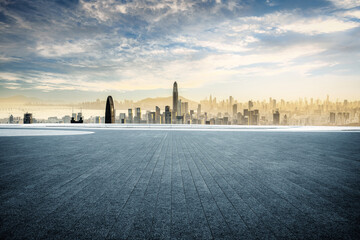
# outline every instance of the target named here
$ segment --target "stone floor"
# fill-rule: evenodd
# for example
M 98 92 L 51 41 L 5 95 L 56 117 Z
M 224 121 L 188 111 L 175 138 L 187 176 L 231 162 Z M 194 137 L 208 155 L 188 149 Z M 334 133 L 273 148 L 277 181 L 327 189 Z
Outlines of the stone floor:
M 95 129 L 94 134 L 67 136 L 50 136 L 0 137 L 0 239 L 90 239 L 143 239 L 196 238 L 211 239 L 360 239 L 360 132 L 226 132 L 188 131 L 151 131 Z

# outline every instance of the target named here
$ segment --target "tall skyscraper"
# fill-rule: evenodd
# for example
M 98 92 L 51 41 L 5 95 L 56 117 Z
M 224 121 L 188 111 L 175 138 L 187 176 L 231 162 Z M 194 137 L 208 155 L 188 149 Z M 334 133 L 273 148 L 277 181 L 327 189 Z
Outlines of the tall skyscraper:
M 176 117 L 178 113 L 178 88 L 176 80 L 173 85 L 173 115 L 173 119 L 176 119 Z
M 182 100 L 180 100 L 182 99 L 178 100 L 177 111 L 176 112 L 176 116 L 181 116 L 182 114 L 182 106 L 181 108 L 182 104 Z
M 278 110 L 274 112 L 273 115 L 273 124 L 275 125 L 279 125 L 280 123 L 280 114 Z
M 234 117 L 237 113 L 237 104 L 233 104 L 233 115 Z
M 96 116 L 95 118 L 95 122 L 96 124 L 100 124 L 101 123 L 101 119 L 100 116 Z
M 134 122 L 139 124 L 141 121 L 141 110 L 139 106 L 137 109 L 136 107 L 136 115 L 134 119 Z
M 9 119 L 9 123 L 12 124 L 14 123 L 14 119 L 13 115 L 10 115 Z
M 30 113 L 25 113 L 24 116 L 23 123 L 26 124 L 32 124 L 33 122 L 32 114 Z
M 253 102 L 252 101 L 248 101 L 248 107 L 249 111 L 252 110 L 253 104 Z
M 108 124 L 115 123 L 115 118 L 114 105 L 113 100 L 111 96 L 108 96 L 106 104 L 105 119 L 105 123 Z
M 182 102 L 181 105 L 181 115 L 182 115 L 186 114 L 185 109 L 185 102 Z
M 160 112 L 160 108 L 157 106 L 156 105 L 155 114 L 155 122 L 156 124 L 160 124 L 161 122 Z
M 165 118 L 165 124 L 171 124 L 172 121 L 170 108 L 171 107 L 167 106 L 165 108 L 165 114 L 164 112 Z
M 128 109 L 128 123 L 133 123 L 133 116 L 132 109 Z

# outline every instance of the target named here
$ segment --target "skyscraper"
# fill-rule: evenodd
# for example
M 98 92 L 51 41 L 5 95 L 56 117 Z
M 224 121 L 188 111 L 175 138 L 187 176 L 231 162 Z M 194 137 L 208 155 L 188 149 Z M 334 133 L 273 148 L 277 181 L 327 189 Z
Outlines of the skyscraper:
M 72 119 L 74 119 L 74 121 L 77 121 L 77 114 L 76 113 L 72 113 Z
M 77 115 L 77 119 L 75 120 L 80 121 L 78 120 L 82 119 L 83 115 L 82 117 L 82 112 L 79 112 Z
M 234 117 L 237 113 L 237 104 L 233 104 L 233 109 L 232 109 L 233 111 L 233 115 Z
M 165 124 L 171 124 L 171 115 L 170 108 L 171 107 L 167 106 L 165 108 L 165 114 L 164 112 L 165 118 Z
M 101 123 L 101 119 L 100 116 L 96 116 L 95 118 L 95 122 L 96 124 L 100 124 Z
M 25 124 L 29 124 L 33 123 L 33 121 L 32 114 L 30 113 L 25 113 L 24 116 L 23 123 Z
M 126 122 L 126 114 L 124 113 L 120 113 L 119 120 L 120 118 L 120 123 L 123 124 L 127 123 Z
M 335 119 L 336 121 L 336 113 L 332 112 L 330 112 L 330 122 L 331 124 L 335 124 L 336 123 Z
M 128 109 L 128 123 L 133 123 L 133 116 L 132 109 Z
M 109 124 L 114 123 L 115 123 L 115 118 L 114 105 L 113 100 L 111 96 L 108 96 L 106 105 L 105 118 L 105 122 L 106 124 L 111 123 Z
M 155 116 L 155 122 L 156 124 L 160 124 L 161 123 L 161 119 L 160 114 L 161 116 L 160 112 L 160 108 L 157 106 L 156 105 Z
M 141 110 L 139 106 L 137 109 L 136 107 L 136 114 L 134 119 L 134 123 L 138 123 L 138 125 L 141 121 Z
M 278 110 L 276 110 L 273 114 L 273 125 L 279 125 L 280 123 L 280 114 Z
M 172 116 L 175 121 L 178 111 L 178 88 L 176 80 L 173 85 L 173 116 Z
M 182 99 L 178 100 L 177 110 L 176 113 L 177 113 L 176 116 L 181 116 L 182 114 L 182 100 L 180 100 Z

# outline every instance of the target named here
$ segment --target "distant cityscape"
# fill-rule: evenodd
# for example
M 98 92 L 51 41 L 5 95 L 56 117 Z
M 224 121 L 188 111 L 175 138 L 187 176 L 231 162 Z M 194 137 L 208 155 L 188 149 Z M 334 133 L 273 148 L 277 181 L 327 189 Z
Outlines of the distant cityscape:
M 83 123 L 108 124 L 114 123 L 123 124 L 195 124 L 218 125 L 297 125 L 302 126 L 311 125 L 356 126 L 360 126 L 360 101 L 353 101 L 333 102 L 329 100 L 329 95 L 325 100 L 315 99 L 300 99 L 296 101 L 286 101 L 282 99 L 278 101 L 272 98 L 267 101 L 257 101 L 239 102 L 230 95 L 228 99 L 219 101 L 211 95 L 207 99 L 200 101 L 200 104 L 179 97 L 178 83 L 174 81 L 172 95 L 172 106 L 166 105 L 162 108 L 159 106 L 153 106 L 154 111 L 147 110 L 142 112 L 141 106 L 135 106 L 116 114 L 116 109 L 115 102 L 124 110 L 124 106 L 134 105 L 132 101 L 117 102 L 113 100 L 112 96 L 109 96 L 105 102 L 98 100 L 94 103 L 83 103 L 82 106 L 90 108 L 101 105 L 103 106 L 105 115 L 101 116 L 83 116 L 82 111 L 77 112 L 73 112 L 60 118 L 56 116 L 45 119 L 38 119 L 32 113 L 26 112 L 23 117 L 10 115 L 8 119 L 0 119 L 0 123 L 18 124 L 47 123 L 70 123 L 79 124 Z

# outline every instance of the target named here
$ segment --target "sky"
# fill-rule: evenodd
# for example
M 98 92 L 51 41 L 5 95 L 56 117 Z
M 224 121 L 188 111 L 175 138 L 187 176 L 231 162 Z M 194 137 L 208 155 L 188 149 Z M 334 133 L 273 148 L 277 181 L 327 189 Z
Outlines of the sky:
M 291 100 L 301 97 L 325 98 L 328 93 L 331 99 L 360 100 L 360 0 L 244 0 L 188 1 L 152 0 L 126 1 L 104 0 L 100 1 L 86 0 L 72 1 L 68 0 L 46 1 L 0 0 L 0 97 L 21 95 L 51 100 L 70 101 L 93 100 L 111 95 L 117 100 L 129 99 L 137 100 L 149 97 L 162 97 L 171 95 L 173 82 L 177 80 L 180 95 L 197 101 L 211 95 L 224 99 L 231 95 L 241 101 L 267 99 L 271 97 Z

